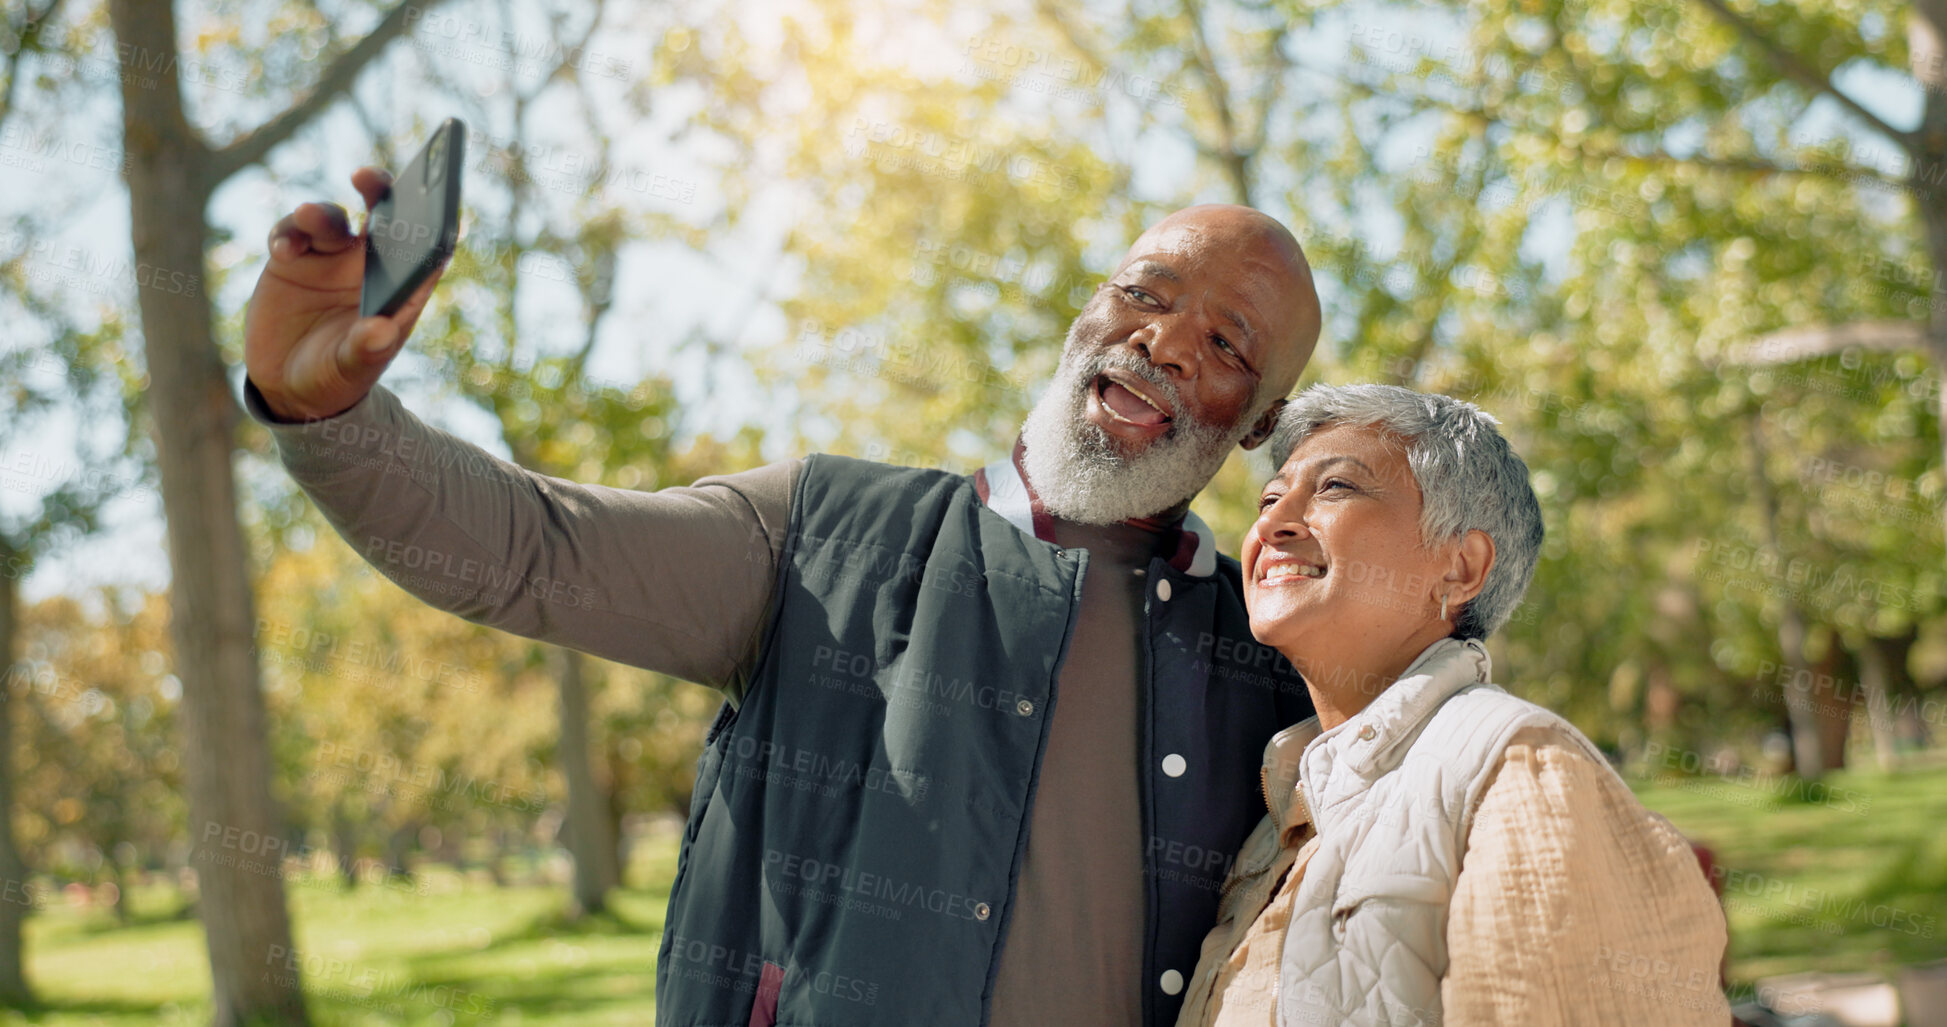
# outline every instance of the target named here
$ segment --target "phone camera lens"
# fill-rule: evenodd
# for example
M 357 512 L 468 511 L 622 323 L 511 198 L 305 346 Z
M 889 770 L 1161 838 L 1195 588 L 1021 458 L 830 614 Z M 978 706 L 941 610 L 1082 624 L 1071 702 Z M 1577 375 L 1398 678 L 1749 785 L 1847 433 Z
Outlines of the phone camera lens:
M 428 148 L 426 167 L 426 185 L 431 186 L 440 181 L 444 175 L 444 163 L 446 155 L 447 135 L 442 132 L 437 135 Z

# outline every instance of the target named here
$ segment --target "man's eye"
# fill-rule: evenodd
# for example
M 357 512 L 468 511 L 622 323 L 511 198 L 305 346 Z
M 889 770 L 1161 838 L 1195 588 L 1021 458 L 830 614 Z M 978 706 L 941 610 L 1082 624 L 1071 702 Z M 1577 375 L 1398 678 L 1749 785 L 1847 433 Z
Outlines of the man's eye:
M 1141 289 L 1136 287 L 1124 286 L 1123 290 L 1130 298 L 1139 302 L 1154 304 L 1158 302 L 1152 295 Z
M 1227 339 L 1220 335 L 1213 335 L 1212 338 L 1220 349 L 1235 356 L 1241 356 L 1235 348 Z
M 1273 505 L 1281 498 L 1281 495 L 1273 493 L 1268 493 L 1261 496 L 1258 502 L 1258 510 L 1261 512 Z

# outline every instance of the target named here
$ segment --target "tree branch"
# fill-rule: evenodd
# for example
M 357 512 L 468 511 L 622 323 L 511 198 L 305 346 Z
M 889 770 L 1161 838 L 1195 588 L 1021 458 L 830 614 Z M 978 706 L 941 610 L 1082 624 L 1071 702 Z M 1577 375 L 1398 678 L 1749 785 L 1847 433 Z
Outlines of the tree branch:
M 1891 175 L 1880 169 L 1837 163 L 1825 165 L 1784 165 L 1755 157 L 1678 156 L 1660 148 L 1642 152 L 1600 149 L 1565 141 L 1555 131 L 1521 123 L 1489 107 L 1466 107 L 1419 93 L 1419 103 L 1409 108 L 1414 112 L 1437 110 L 1499 126 L 1513 132 L 1545 140 L 1588 160 L 1616 159 L 1766 175 L 1799 175 L 1843 181 L 1867 181 L 1893 189 L 1917 189 L 1921 186 L 1911 179 Z M 1336 82 L 1368 97 L 1400 100 L 1400 93 L 1351 78 L 1336 78 Z
M 270 150 L 308 123 L 351 86 L 360 72 L 394 39 L 405 33 L 409 19 L 421 14 L 440 0 L 401 0 L 369 33 L 350 48 L 334 58 L 310 91 L 285 110 L 253 130 L 212 153 L 209 182 L 213 186 L 245 167 L 262 160 Z
M 1217 116 L 1219 139 L 1215 154 L 1223 165 L 1237 196 L 1236 202 L 1248 206 L 1253 205 L 1252 187 L 1249 162 L 1252 155 L 1240 146 L 1228 85 L 1218 69 L 1202 23 L 1202 11 L 1196 0 L 1184 0 L 1182 7 L 1191 29 L 1195 66 L 1205 81 Z
M 13 30 L 18 39 L 14 51 L 6 56 L 5 64 L 6 78 L 4 86 L 0 86 L 0 123 L 4 123 L 11 111 L 22 59 L 30 52 L 40 50 L 40 34 L 48 22 L 61 6 L 64 0 L 49 0 L 38 14 L 30 14 L 19 28 Z
M 1919 321 L 1868 321 L 1829 326 L 1810 326 L 1787 329 L 1762 336 L 1734 350 L 1726 359 L 1727 363 L 1750 366 L 1778 365 L 1837 354 L 1851 348 L 1882 352 L 1895 352 L 1926 348 L 1929 340 L 1926 324 Z
M 1823 92 L 1833 98 L 1872 127 L 1893 140 L 1909 153 L 1913 153 L 1914 139 L 1910 133 L 1896 129 L 1853 99 L 1836 88 L 1828 76 L 1816 70 L 1767 36 L 1754 25 L 1731 9 L 1724 0 L 1697 0 L 1719 18 L 1766 52 L 1777 68 L 1787 76 L 1815 93 Z

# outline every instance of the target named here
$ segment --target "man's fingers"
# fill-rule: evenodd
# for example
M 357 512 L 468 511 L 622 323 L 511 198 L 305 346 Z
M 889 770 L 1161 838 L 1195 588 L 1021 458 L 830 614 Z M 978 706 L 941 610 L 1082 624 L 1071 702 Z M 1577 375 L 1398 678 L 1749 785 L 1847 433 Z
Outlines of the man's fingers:
M 339 353 L 339 367 L 346 377 L 355 381 L 362 380 L 371 366 L 384 364 L 390 360 L 404 332 L 401 325 L 393 318 L 374 316 L 357 319 Z
M 296 227 L 295 214 L 285 216 L 276 223 L 268 235 L 267 245 L 273 259 L 282 261 L 291 260 L 309 251 L 309 237 Z
M 393 180 L 391 174 L 383 168 L 367 166 L 357 169 L 352 176 L 352 183 L 364 200 L 368 210 L 376 206 L 389 189 Z
M 307 203 L 299 206 L 293 213 L 294 226 L 310 236 L 309 245 L 315 251 L 329 253 L 339 252 L 356 239 L 345 208 L 335 203 Z
M 428 302 L 438 281 L 443 274 L 445 265 L 444 262 L 430 275 L 401 306 L 393 318 L 402 326 L 403 330 L 409 332 Z

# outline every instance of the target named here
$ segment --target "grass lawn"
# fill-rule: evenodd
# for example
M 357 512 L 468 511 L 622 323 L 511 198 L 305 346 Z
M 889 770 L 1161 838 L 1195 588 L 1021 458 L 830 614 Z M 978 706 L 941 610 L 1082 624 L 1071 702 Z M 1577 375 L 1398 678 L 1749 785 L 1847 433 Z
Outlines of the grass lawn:
M 676 837 L 664 834 L 637 847 L 628 887 L 614 896 L 610 913 L 575 924 L 565 922 L 566 891 L 557 887 L 496 887 L 437 868 L 422 875 L 416 889 L 368 885 L 348 894 L 329 881 L 292 881 L 290 890 L 302 972 L 315 1022 L 330 1027 L 423 1024 L 633 1025 L 653 1022 L 654 964 L 676 851 Z M 1811 795 L 1773 783 L 1702 777 L 1634 783 L 1644 803 L 1717 852 L 1731 929 L 1731 974 L 1735 987 L 1766 975 L 1807 970 L 1891 970 L 1899 966 L 1947 958 L 1947 766 L 1883 776 L 1867 771 L 1838 772 Z M 30 1011 L 0 1011 L 0 1025 L 201 1025 L 208 1022 L 208 970 L 197 923 L 177 917 L 182 899 L 173 890 L 158 888 L 130 896 L 136 922 L 122 928 L 105 911 L 60 907 L 38 912 L 27 923 L 28 974 L 44 1006 Z M 265 972 L 291 973 L 281 962 Z
M 634 886 L 614 894 L 607 914 L 566 923 L 567 892 L 559 887 L 495 887 L 437 868 L 412 885 L 366 886 L 348 894 L 333 879 L 291 881 L 290 893 L 299 959 L 266 966 L 268 974 L 302 973 L 314 1022 L 331 1027 L 424 1024 L 640 1025 L 654 1022 L 654 964 L 676 856 L 676 838 L 658 837 L 637 847 L 628 878 Z M 29 918 L 26 941 L 29 979 L 44 1006 L 30 1011 L 0 1011 L 0 1025 L 207 1025 L 209 972 L 198 923 L 176 917 L 181 901 L 171 888 L 133 893 L 134 925 L 121 928 L 105 910 L 52 909 Z
M 1883 775 L 1871 770 L 1837 771 L 1809 790 L 1784 780 L 1764 781 L 1706 776 L 1633 783 L 1644 805 L 1665 815 L 1691 838 L 1715 850 L 1730 929 L 1730 974 L 1734 988 L 1764 976 L 1805 971 L 1873 971 L 1888 975 L 1897 967 L 1947 958 L 1947 765 Z

